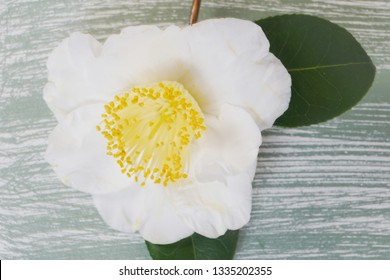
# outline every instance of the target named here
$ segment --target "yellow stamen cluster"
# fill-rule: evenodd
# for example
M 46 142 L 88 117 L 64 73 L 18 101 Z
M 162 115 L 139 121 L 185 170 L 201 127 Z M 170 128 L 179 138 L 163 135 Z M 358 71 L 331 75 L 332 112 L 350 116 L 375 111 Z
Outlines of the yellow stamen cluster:
M 123 173 L 144 185 L 148 180 L 152 180 L 155 184 L 161 184 L 165 186 L 182 178 L 188 178 L 188 165 L 191 140 L 200 138 L 202 131 L 206 129 L 203 115 L 197 103 L 194 99 L 182 85 L 176 82 L 165 81 L 146 87 L 135 87 L 124 94 L 115 96 L 114 100 L 105 105 L 105 112 L 102 116 L 103 120 L 97 128 L 107 140 L 107 155 L 115 157 Z

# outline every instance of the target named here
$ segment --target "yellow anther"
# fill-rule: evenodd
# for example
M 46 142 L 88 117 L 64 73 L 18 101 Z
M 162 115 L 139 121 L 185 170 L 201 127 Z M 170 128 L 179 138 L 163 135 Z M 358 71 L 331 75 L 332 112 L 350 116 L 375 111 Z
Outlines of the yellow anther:
M 150 181 L 155 184 L 161 184 L 165 186 L 188 177 L 190 146 L 191 142 L 201 137 L 202 131 L 206 129 L 202 112 L 195 100 L 182 85 L 176 82 L 165 81 L 146 87 L 136 87 L 120 95 L 116 95 L 113 100 L 104 106 L 105 113 L 101 115 L 103 120 L 96 128 L 108 140 L 107 149 L 107 155 L 114 157 L 124 174 L 138 182 L 141 175 L 145 180 L 139 185 L 144 186 Z
M 139 98 L 138 95 L 136 95 L 132 98 L 131 102 L 134 104 L 136 104 L 137 103 Z

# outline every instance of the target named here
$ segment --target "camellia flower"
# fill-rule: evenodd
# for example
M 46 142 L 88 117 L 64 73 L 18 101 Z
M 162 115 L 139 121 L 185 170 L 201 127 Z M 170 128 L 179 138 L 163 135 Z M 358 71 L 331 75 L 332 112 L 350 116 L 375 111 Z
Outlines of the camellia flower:
M 57 118 L 58 124 L 49 138 L 46 158 L 64 184 L 92 194 L 97 209 L 106 223 L 118 230 L 126 232 L 138 231 L 146 240 L 156 244 L 173 243 L 196 232 L 206 237 L 215 238 L 223 234 L 229 229 L 239 229 L 249 221 L 251 208 L 251 183 L 255 173 L 258 150 L 261 140 L 261 130 L 271 127 L 274 122 L 288 107 L 291 83 L 290 76 L 279 60 L 269 52 L 269 44 L 261 28 L 252 22 L 235 19 L 212 19 L 183 28 L 173 26 L 163 29 L 153 26 L 128 27 L 118 35 L 111 35 L 103 45 L 89 35 L 75 33 L 65 40 L 53 51 L 48 60 L 48 82 L 44 90 L 44 99 Z

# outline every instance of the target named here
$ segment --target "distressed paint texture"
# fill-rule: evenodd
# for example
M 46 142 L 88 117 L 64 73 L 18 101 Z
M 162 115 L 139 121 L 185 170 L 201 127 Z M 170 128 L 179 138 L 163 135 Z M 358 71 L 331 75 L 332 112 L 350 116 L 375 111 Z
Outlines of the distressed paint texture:
M 202 1 L 200 19 L 216 17 L 235 17 L 253 20 L 282 13 L 305 13 L 324 17 L 345 27 L 356 36 L 372 57 L 378 69 L 376 81 L 366 98 L 356 107 L 342 116 L 323 124 L 297 129 L 273 128 L 264 133 L 264 142 L 260 150 L 253 194 L 253 210 L 251 222 L 242 230 L 236 259 L 353 259 L 390 259 L 390 3 L 386 1 L 262 0 L 226 0 L 222 1 Z M 42 100 L 42 90 L 46 80 L 45 64 L 49 52 L 64 38 L 74 31 L 90 33 L 100 40 L 128 25 L 149 24 L 186 24 L 191 1 L 174 0 L 80 1 L 34 0 L 18 1 L 0 0 L 0 259 L 150 259 L 142 239 L 136 234 L 128 235 L 113 230 L 104 224 L 93 206 L 89 195 L 75 191 L 61 184 L 43 158 L 48 135 L 57 122 Z

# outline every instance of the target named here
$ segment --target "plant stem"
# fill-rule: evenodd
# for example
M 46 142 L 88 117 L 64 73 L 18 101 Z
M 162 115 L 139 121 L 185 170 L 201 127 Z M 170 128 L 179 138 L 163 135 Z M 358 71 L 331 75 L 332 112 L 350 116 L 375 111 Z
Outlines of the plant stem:
M 196 23 L 198 19 L 198 16 L 201 3 L 201 0 L 193 0 L 191 11 L 189 23 L 191 25 Z

